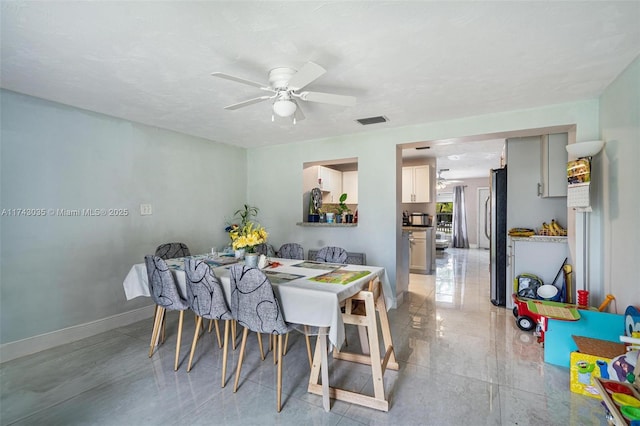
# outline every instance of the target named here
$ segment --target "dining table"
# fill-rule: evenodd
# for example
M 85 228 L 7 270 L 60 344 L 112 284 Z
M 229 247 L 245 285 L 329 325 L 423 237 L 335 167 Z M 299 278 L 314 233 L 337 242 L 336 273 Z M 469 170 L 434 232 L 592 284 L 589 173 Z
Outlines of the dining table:
M 318 334 L 318 341 L 313 362 L 317 364 L 315 370 L 316 385 L 318 370 L 322 369 L 322 385 L 316 393 L 322 393 L 324 410 L 330 410 L 329 395 L 327 350 L 326 337 L 334 348 L 334 355 L 341 348 L 345 340 L 345 324 L 343 320 L 344 301 L 354 297 L 371 286 L 373 281 L 382 288 L 380 294 L 383 298 L 384 316 L 386 320 L 386 307 L 392 306 L 391 289 L 384 267 L 365 265 L 335 264 L 314 261 L 275 258 L 267 260 L 263 270 L 272 284 L 274 293 L 280 304 L 285 322 L 303 325 Z M 231 265 L 240 261 L 232 256 L 203 254 L 189 257 L 201 259 L 207 263 L 221 282 L 225 297 L 229 303 L 231 290 L 230 273 Z M 126 299 L 130 300 L 139 297 L 150 297 L 148 279 L 145 262 L 133 265 L 123 282 Z M 175 279 L 179 292 L 186 298 L 186 284 L 184 268 L 185 257 L 165 260 Z M 311 383 L 308 391 L 313 392 Z M 312 380 L 315 373 L 312 369 Z

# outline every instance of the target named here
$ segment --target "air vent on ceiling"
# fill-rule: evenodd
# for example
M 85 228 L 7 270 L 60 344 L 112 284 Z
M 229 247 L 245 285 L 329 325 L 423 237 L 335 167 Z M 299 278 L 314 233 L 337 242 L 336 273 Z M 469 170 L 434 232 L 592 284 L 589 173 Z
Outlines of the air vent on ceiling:
M 385 116 L 377 116 L 373 117 L 365 118 L 355 120 L 358 122 L 362 125 L 369 125 L 373 124 L 386 122 L 389 121 Z

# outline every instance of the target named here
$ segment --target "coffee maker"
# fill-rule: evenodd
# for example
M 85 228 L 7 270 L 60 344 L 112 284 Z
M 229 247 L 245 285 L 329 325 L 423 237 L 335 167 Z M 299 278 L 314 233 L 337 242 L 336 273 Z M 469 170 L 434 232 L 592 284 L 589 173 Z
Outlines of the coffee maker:
M 402 224 L 403 226 L 407 226 L 411 225 L 410 216 L 409 212 L 406 209 L 404 212 L 403 210 L 403 215 Z

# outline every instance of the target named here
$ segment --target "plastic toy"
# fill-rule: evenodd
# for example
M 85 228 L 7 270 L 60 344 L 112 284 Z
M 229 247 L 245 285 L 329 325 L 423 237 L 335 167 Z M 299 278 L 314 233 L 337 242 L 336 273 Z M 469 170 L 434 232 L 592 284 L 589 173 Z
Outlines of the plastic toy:
M 513 309 L 513 313 L 516 318 L 516 323 L 519 328 L 524 331 L 530 331 L 536 328 L 535 333 L 538 337 L 538 342 L 544 343 L 544 333 L 547 327 L 547 318 L 569 321 L 575 321 L 581 318 L 576 305 L 558 302 L 517 297 L 516 293 L 512 295 L 515 305 Z
M 640 336 L 634 336 L 634 333 L 640 333 L 640 310 L 633 306 L 627 306 L 625 313 L 625 335 L 628 337 L 640 337 Z

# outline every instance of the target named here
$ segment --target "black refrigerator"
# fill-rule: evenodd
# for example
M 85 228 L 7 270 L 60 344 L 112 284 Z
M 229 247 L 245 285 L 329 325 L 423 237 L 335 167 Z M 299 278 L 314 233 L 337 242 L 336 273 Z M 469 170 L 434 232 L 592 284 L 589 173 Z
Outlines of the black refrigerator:
M 507 167 L 499 169 L 492 169 L 490 174 L 491 178 L 490 195 L 490 277 L 491 285 L 490 292 L 491 302 L 497 306 L 505 306 L 507 294 L 506 272 L 507 260 Z

